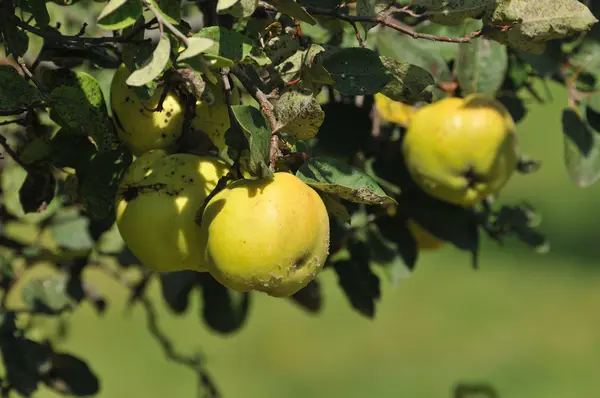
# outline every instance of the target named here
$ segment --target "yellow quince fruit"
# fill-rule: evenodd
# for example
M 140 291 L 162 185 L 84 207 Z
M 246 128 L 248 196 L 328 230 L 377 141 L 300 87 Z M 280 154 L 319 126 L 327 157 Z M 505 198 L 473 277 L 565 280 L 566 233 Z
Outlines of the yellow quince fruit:
M 208 81 L 204 82 L 211 91 L 214 96 L 214 102 L 211 104 L 198 100 L 196 104 L 196 113 L 192 123 L 192 127 L 205 133 L 212 141 L 219 151 L 224 151 L 227 147 L 225 141 L 225 135 L 230 126 L 229 114 L 226 99 L 226 95 L 224 85 L 220 79 L 216 85 Z M 232 90 L 232 105 L 240 105 L 240 96 L 238 90 L 234 87 Z
M 132 163 L 122 178 L 115 202 L 117 227 L 125 243 L 142 264 L 155 271 L 164 272 L 183 270 L 205 271 L 204 253 L 200 245 L 200 228 L 196 222 L 196 213 L 206 198 L 212 191 L 220 178 L 228 173 L 229 169 L 226 163 L 214 157 L 185 154 L 169 154 L 164 150 L 156 149 L 143 154 Z
M 497 193 L 507 182 L 517 167 L 519 156 L 518 142 L 515 125 L 511 116 L 502 104 L 496 100 L 479 94 L 473 94 L 463 98 L 446 98 L 420 108 L 411 119 L 410 123 L 405 135 L 402 148 L 405 162 L 412 179 L 428 194 L 446 202 L 468 207 L 474 205 L 489 195 Z
M 375 105 L 380 117 L 389 122 L 397 124 L 404 127 L 407 127 L 411 118 L 418 109 L 408 104 L 393 100 L 381 93 L 377 93 L 374 95 Z
M 115 73 L 111 82 L 110 95 L 112 112 L 116 127 L 118 137 L 136 157 L 153 149 L 163 149 L 170 152 L 176 149 L 178 141 L 182 134 L 184 115 L 184 110 L 178 97 L 170 91 L 165 98 L 162 111 L 151 111 L 158 106 L 165 87 L 159 87 L 150 100 L 140 100 L 133 88 L 127 85 L 126 81 L 131 73 L 123 63 Z
M 275 297 L 290 296 L 306 286 L 317 274 L 324 264 L 328 255 L 330 234 L 328 212 L 318 193 L 291 173 L 277 172 L 272 180 L 262 179 L 246 179 L 235 181 L 211 199 L 204 211 L 201 226 L 206 256 L 207 269 L 215 279 L 231 289 L 242 292 L 253 290 L 264 292 Z

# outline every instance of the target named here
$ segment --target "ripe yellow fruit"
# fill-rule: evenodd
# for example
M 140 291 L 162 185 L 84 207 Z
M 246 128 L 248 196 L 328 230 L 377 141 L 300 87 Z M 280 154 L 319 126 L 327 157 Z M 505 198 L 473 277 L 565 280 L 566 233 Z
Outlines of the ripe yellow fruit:
M 411 118 L 417 110 L 416 108 L 408 104 L 393 100 L 386 96 L 380 93 L 374 94 L 375 105 L 378 112 L 384 120 L 406 127 L 408 126 Z
M 415 182 L 427 193 L 441 200 L 463 206 L 472 206 L 491 194 L 497 193 L 507 182 L 517 167 L 519 156 L 518 142 L 514 121 L 503 105 L 494 99 L 476 93 L 463 98 L 446 98 L 419 109 L 412 118 L 404 139 L 402 148 L 407 169 Z
M 188 269 L 205 272 L 204 252 L 200 246 L 200 228 L 196 222 L 196 213 L 206 198 L 215 187 L 219 179 L 228 173 L 229 169 L 225 163 L 217 158 L 190 154 L 169 154 L 163 150 L 152 150 L 138 157 L 129 168 L 121 180 L 115 204 L 117 227 L 125 243 L 142 264 L 155 271 L 164 272 Z
M 439 239 L 424 228 L 414 220 L 409 219 L 407 222 L 407 226 L 410 232 L 415 240 L 418 250 L 431 251 L 436 250 L 444 246 L 445 242 Z
M 216 85 L 206 81 L 206 84 L 210 89 L 214 97 L 214 102 L 210 104 L 201 101 L 197 101 L 196 108 L 196 114 L 192 122 L 192 127 L 205 133 L 212 141 L 215 146 L 221 151 L 226 150 L 225 135 L 230 126 L 230 122 L 224 85 L 220 79 Z M 234 88 L 232 91 L 232 105 L 238 105 L 240 102 L 239 92 Z
M 130 73 L 124 64 L 118 68 L 113 77 L 110 90 L 111 106 L 118 137 L 129 149 L 134 155 L 138 156 L 153 149 L 164 149 L 171 152 L 177 147 L 177 143 L 182 134 L 184 114 L 183 107 L 176 95 L 169 91 L 163 103 L 163 110 L 159 112 L 153 112 L 159 103 L 162 94 L 165 88 L 158 88 L 150 100 L 141 101 L 134 90 L 125 83 Z
M 323 266 L 328 255 L 330 234 L 328 213 L 321 198 L 314 190 L 292 174 L 278 171 L 272 180 L 237 180 L 213 197 L 204 211 L 201 225 L 206 251 L 206 262 L 208 270 L 220 283 L 234 290 L 242 292 L 253 290 L 261 291 L 276 297 L 290 296 L 308 284 Z

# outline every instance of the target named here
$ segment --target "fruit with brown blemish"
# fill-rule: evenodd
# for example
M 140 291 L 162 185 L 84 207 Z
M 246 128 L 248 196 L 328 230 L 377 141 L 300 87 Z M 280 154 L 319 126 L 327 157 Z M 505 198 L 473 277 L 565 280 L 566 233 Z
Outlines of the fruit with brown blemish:
M 235 181 L 214 196 L 203 212 L 201 227 L 207 267 L 212 276 L 224 285 L 234 290 L 243 292 L 252 290 L 261 291 L 276 297 L 290 296 L 306 286 L 317 274 L 324 264 L 328 254 L 330 233 L 328 213 L 319 194 L 291 173 L 277 172 L 272 179 L 246 179 Z
M 178 141 L 182 134 L 184 114 L 182 106 L 176 95 L 170 92 L 166 95 L 162 111 L 154 111 L 158 106 L 165 87 L 159 87 L 150 100 L 140 100 L 133 87 L 129 87 L 125 82 L 130 73 L 125 65 L 121 65 L 114 74 L 111 84 L 110 93 L 111 105 L 113 118 L 119 139 L 124 143 L 135 156 L 139 156 L 153 149 L 163 149 L 170 152 L 176 150 Z
M 183 270 L 205 271 L 204 252 L 200 246 L 200 228 L 195 221 L 197 212 L 220 178 L 228 173 L 228 165 L 214 157 L 185 154 L 169 154 L 164 150 L 152 150 L 138 157 L 130 166 L 120 182 L 119 189 L 115 202 L 117 226 L 124 241 L 134 255 L 148 268 L 160 272 Z

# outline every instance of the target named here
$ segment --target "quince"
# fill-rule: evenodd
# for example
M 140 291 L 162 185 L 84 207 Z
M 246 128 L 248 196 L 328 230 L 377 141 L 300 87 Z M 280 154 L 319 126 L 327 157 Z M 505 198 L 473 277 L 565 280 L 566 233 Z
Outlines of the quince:
M 110 92 L 112 113 L 119 139 L 124 143 L 135 156 L 139 156 L 153 149 L 164 149 L 171 152 L 177 147 L 177 143 L 182 134 L 184 110 L 177 96 L 173 93 L 169 92 L 165 98 L 162 111 L 151 111 L 158 106 L 165 87 L 161 87 L 157 89 L 151 99 L 142 101 L 137 95 L 134 89 L 126 84 L 126 80 L 131 73 L 123 63 L 114 74 L 111 84 Z
M 205 271 L 204 253 L 200 246 L 200 228 L 196 222 L 196 213 L 216 185 L 220 178 L 228 173 L 228 167 L 224 162 L 213 157 L 188 154 L 169 154 L 164 150 L 157 149 L 147 152 L 136 159 L 130 166 L 121 180 L 115 204 L 117 226 L 124 241 L 135 256 L 148 268 L 160 272 L 185 270 Z
M 207 269 L 216 280 L 234 290 L 242 292 L 253 290 L 261 291 L 275 297 L 285 297 L 294 294 L 313 280 L 328 256 L 330 234 L 328 212 L 318 193 L 291 173 L 276 172 L 273 179 L 244 179 L 233 182 L 211 199 L 204 211 L 201 226 L 206 254 Z
M 380 117 L 389 122 L 397 124 L 404 127 L 407 127 L 411 118 L 416 111 L 417 108 L 403 102 L 395 101 L 381 93 L 377 93 L 374 95 L 375 105 Z
M 446 98 L 420 108 L 413 116 L 405 135 L 402 148 L 405 162 L 412 179 L 428 194 L 446 202 L 468 207 L 476 204 L 487 196 L 498 192 L 507 182 L 517 167 L 519 158 L 518 142 L 514 121 L 503 105 L 494 99 L 477 94 L 472 94 L 464 98 Z
M 205 133 L 212 141 L 219 151 L 224 151 L 226 148 L 225 135 L 230 126 L 230 122 L 225 90 L 223 82 L 220 79 L 216 85 L 206 80 L 206 85 L 211 91 L 214 97 L 214 102 L 211 104 L 199 100 L 196 104 L 196 114 L 192 122 L 192 127 Z M 232 90 L 232 105 L 240 105 L 240 100 L 239 93 L 234 86 Z

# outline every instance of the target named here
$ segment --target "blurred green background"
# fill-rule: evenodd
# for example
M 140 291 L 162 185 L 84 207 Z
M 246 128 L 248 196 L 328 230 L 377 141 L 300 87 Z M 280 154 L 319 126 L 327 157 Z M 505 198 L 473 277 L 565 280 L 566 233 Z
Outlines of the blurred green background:
M 540 171 L 529 176 L 515 176 L 503 193 L 502 202 L 528 201 L 544 214 L 541 230 L 553 245 L 549 255 L 532 254 L 524 245 L 510 240 L 503 249 L 486 239 L 481 252 L 480 270 L 474 272 L 467 255 L 451 247 L 421 255 L 414 274 L 394 288 L 382 277 L 383 295 L 374 320 L 363 318 L 350 308 L 331 269 L 321 274 L 326 293 L 325 310 L 318 316 L 308 315 L 289 301 L 256 295 L 247 325 L 239 333 L 226 337 L 209 333 L 200 322 L 201 299 L 196 291 L 192 305 L 184 317 L 174 317 L 160 304 L 158 284 L 153 284 L 151 291 L 160 311 L 159 324 L 172 337 L 177 351 L 185 353 L 202 352 L 208 369 L 225 398 L 274 397 L 378 397 L 439 398 L 452 397 L 455 383 L 490 383 L 502 398 L 544 398 L 593 397 L 600 389 L 600 380 L 597 375 L 600 358 L 600 273 L 596 267 L 600 246 L 596 243 L 600 230 L 597 214 L 600 184 L 581 190 L 568 180 L 562 158 L 561 111 L 568 101 L 565 89 L 551 84 L 547 103 L 539 105 L 529 94 L 522 94 L 531 110 L 518 127 L 524 152 L 544 162 Z M 108 313 L 99 317 L 87 303 L 74 313 L 69 338 L 57 348 L 74 352 L 86 359 L 102 380 L 100 398 L 134 397 L 194 397 L 197 381 L 192 371 L 167 359 L 147 330 L 145 312 L 139 304 L 130 311 L 125 311 L 126 291 L 115 282 L 91 270 L 85 276 L 109 299 Z M 56 397 L 54 393 L 43 391 L 39 397 Z

